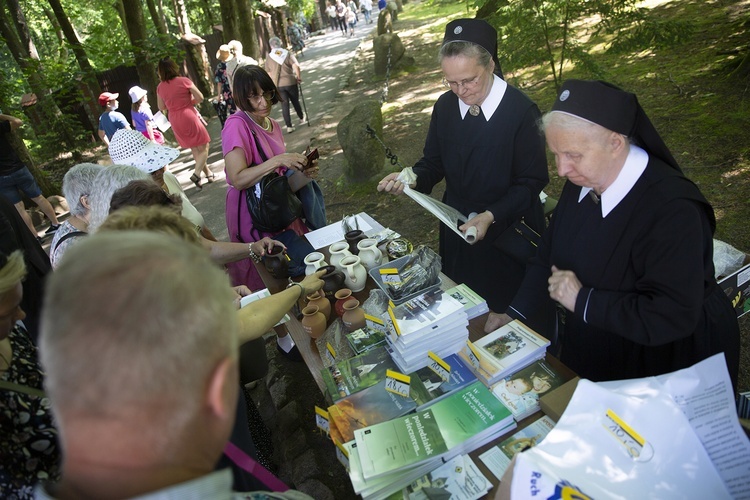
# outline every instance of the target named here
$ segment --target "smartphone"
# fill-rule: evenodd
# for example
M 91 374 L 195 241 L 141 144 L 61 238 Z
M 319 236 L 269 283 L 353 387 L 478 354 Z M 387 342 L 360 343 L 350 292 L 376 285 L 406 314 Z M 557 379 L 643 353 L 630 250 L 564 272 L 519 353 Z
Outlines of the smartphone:
M 315 160 L 319 159 L 319 153 L 317 148 L 316 148 L 311 151 L 306 153 L 305 154 L 305 155 L 307 159 L 307 163 L 305 167 L 305 169 L 309 168 L 312 166 L 312 162 Z

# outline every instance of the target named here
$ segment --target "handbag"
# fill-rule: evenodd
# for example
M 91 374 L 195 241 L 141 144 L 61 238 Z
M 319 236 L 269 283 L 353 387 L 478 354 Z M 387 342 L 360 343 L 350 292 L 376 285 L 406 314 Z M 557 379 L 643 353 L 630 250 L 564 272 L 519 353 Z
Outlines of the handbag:
M 245 197 L 248 210 L 253 220 L 253 224 L 259 231 L 274 233 L 282 230 L 288 226 L 295 220 L 302 216 L 302 202 L 292 191 L 287 177 L 274 172 L 269 172 L 255 185 L 245 190 Z M 251 131 L 263 162 L 268 161 L 263 149 L 259 145 L 254 131 Z
M 502 252 L 523 265 L 535 254 L 541 237 L 536 231 L 526 224 L 523 217 L 512 224 L 501 233 L 492 244 Z

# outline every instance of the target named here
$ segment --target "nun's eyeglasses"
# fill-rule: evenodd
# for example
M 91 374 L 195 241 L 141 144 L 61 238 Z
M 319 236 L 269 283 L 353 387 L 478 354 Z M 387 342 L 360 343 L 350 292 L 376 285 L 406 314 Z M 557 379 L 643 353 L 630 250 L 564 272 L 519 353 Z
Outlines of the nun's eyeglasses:
M 471 90 L 478 85 L 481 74 L 470 80 L 464 80 L 460 82 L 455 82 L 449 81 L 444 78 L 442 80 L 443 85 L 447 88 L 452 90 L 456 90 L 462 87 Z
M 260 103 L 263 99 L 264 100 L 269 102 L 272 101 L 275 96 L 275 91 L 267 91 L 262 94 L 258 95 L 259 94 L 250 94 L 249 97 L 250 100 L 253 101 Z

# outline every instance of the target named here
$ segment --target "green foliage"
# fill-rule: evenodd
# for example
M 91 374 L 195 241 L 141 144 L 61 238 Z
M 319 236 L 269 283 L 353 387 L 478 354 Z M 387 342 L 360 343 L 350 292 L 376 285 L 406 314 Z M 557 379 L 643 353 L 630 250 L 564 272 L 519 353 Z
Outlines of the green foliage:
M 650 10 L 640 6 L 636 0 L 519 0 L 504 2 L 489 0 L 478 0 L 477 4 L 479 8 L 492 4 L 497 7 L 487 20 L 498 29 L 500 39 L 499 48 L 504 71 L 508 72 L 536 65 L 544 65 L 553 77 L 555 87 L 559 89 L 563 79 L 564 71 L 571 63 L 583 71 L 589 77 L 602 78 L 606 75 L 604 69 L 595 63 L 592 53 L 595 42 L 602 44 L 602 50 L 618 53 L 624 53 L 669 46 L 685 41 L 693 31 L 693 23 L 685 21 L 660 20 L 650 17 Z

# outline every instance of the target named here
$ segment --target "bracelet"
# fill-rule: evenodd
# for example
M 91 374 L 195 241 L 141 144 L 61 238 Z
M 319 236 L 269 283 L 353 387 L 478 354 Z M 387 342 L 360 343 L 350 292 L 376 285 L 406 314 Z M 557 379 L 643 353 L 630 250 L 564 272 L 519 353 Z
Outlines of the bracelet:
M 298 300 L 302 298 L 303 297 L 305 293 L 305 289 L 300 283 L 296 282 L 292 283 L 290 283 L 287 287 L 287 289 L 290 288 L 295 285 L 300 287 L 300 293 L 298 297 Z
M 260 263 L 262 259 L 259 255 L 254 252 L 252 248 L 252 243 L 248 243 L 249 254 L 250 258 L 256 263 Z

